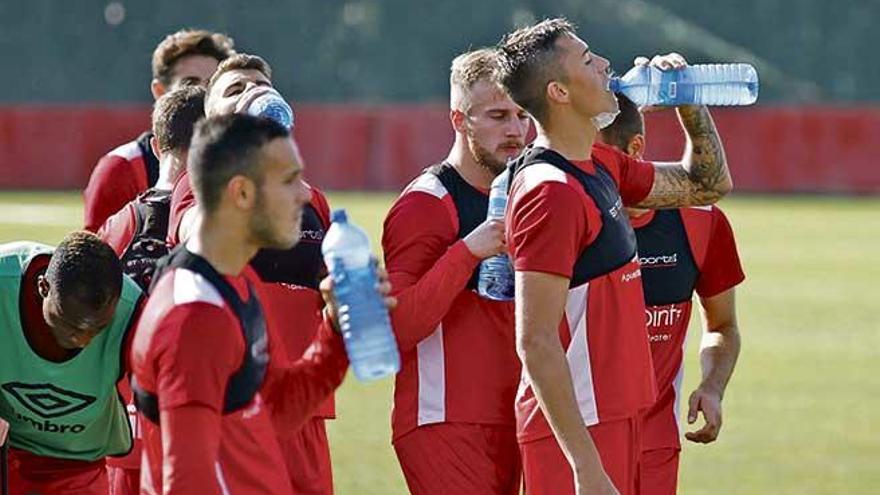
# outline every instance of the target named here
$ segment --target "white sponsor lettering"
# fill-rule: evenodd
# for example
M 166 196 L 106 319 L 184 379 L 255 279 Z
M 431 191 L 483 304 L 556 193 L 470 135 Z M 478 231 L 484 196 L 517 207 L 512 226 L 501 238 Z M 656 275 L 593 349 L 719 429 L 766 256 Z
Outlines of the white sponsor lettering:
M 302 230 L 300 236 L 301 240 L 323 241 L 324 236 L 324 232 L 321 230 Z
M 620 214 L 623 208 L 622 200 L 619 196 L 615 202 L 612 206 L 608 211 L 611 216 L 616 219 Z
M 668 327 L 677 324 L 683 315 L 683 311 L 674 305 L 668 305 L 670 306 L 654 307 L 650 307 L 646 308 L 647 326 L 650 328 Z
M 644 267 L 665 266 L 677 266 L 677 253 L 673 253 L 671 254 L 664 254 L 653 256 L 639 256 L 639 264 Z
M 629 282 L 638 278 L 641 276 L 641 270 L 638 268 L 634 270 L 634 271 L 622 274 L 621 277 L 622 282 Z

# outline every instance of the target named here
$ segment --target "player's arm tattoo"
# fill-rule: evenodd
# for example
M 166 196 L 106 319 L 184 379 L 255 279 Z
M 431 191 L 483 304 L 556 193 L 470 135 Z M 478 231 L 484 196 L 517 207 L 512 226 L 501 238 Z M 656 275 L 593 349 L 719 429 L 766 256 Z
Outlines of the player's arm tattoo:
M 661 208 L 713 204 L 732 189 L 732 183 L 723 146 L 712 118 L 705 106 L 685 106 L 678 109 L 679 118 L 688 137 L 687 149 L 681 162 L 663 163 L 656 163 L 654 181 L 651 193 L 637 206 L 651 208 Z

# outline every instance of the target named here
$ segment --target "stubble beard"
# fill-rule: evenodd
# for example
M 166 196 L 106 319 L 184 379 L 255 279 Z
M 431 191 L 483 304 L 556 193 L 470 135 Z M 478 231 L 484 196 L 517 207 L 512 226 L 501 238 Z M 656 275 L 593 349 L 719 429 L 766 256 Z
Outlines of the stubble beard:
M 499 161 L 493 154 L 483 147 L 479 145 L 470 130 L 468 133 L 468 146 L 471 154 L 480 167 L 488 171 L 495 177 L 507 169 L 507 161 Z
M 263 195 L 258 195 L 255 210 L 248 225 L 250 238 L 261 248 L 280 249 L 288 249 L 294 246 L 299 236 L 299 226 L 296 230 L 291 236 L 292 241 L 285 238 L 277 230 L 274 226 L 270 215 L 267 211 Z

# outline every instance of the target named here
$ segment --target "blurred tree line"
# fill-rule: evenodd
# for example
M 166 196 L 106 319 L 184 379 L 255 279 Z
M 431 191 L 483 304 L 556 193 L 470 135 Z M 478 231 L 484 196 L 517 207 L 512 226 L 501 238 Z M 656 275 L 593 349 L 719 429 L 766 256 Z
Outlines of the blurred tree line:
M 873 46 L 880 38 L 872 25 L 880 16 L 880 2 L 869 0 L 739 0 L 735 2 L 708 2 L 701 0 L 445 0 L 430 2 L 406 0 L 187 0 L 69 1 L 55 0 L 0 0 L 0 53 L 5 89 L 0 95 L 0 102 L 149 102 L 150 54 L 164 35 L 182 27 L 198 27 L 226 32 L 235 38 L 238 50 L 262 55 L 274 66 L 276 87 L 295 101 L 375 103 L 445 101 L 449 63 L 455 55 L 470 48 L 494 43 L 511 28 L 561 14 L 579 24 L 579 34 L 599 53 L 611 58 L 617 73 L 628 69 L 634 56 L 680 51 L 692 62 L 746 61 L 757 65 L 762 81 L 762 101 L 786 103 L 820 102 L 841 103 L 880 99 L 880 65 L 873 63 Z

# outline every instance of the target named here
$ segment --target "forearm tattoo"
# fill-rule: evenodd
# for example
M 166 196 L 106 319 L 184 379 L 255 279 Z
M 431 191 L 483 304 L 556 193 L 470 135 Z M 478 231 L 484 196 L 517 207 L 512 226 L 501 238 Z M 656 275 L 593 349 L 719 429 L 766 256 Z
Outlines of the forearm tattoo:
M 711 116 L 705 106 L 681 107 L 679 111 L 680 120 L 689 138 L 689 146 L 681 163 L 657 164 L 653 187 L 648 197 L 637 206 L 652 208 L 661 208 L 711 204 L 715 202 L 730 190 L 732 184 L 723 147 Z

